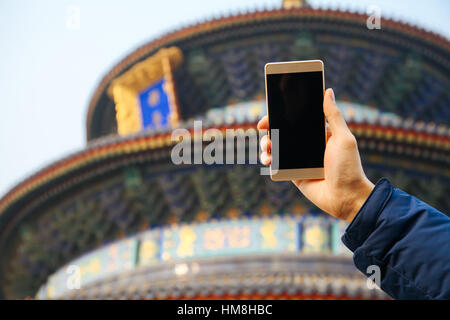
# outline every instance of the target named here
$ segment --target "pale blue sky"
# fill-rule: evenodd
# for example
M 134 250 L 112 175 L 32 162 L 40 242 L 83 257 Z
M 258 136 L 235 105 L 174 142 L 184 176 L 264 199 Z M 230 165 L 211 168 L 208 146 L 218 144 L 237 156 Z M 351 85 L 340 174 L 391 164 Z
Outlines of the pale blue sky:
M 0 196 L 20 181 L 44 166 L 85 146 L 85 118 L 89 99 L 95 87 L 105 73 L 125 55 L 138 46 L 166 32 L 185 25 L 223 14 L 268 6 L 278 6 L 282 0 L 167 0 L 163 1 L 107 0 L 0 0 L 0 86 L 1 102 L 0 133 Z M 382 16 L 398 18 L 450 37 L 450 0 L 411 1 L 407 0 L 374 0 L 370 1 L 360 0 L 311 0 L 312 5 L 365 11 L 368 6 L 374 4 L 380 6 Z M 80 9 L 80 29 L 73 29 L 66 27 L 71 5 Z

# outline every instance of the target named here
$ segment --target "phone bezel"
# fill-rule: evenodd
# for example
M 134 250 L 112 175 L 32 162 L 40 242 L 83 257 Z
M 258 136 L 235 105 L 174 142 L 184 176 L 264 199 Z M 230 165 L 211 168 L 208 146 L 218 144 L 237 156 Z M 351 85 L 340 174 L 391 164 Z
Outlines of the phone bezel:
M 303 61 L 275 62 L 265 64 L 265 72 L 265 80 L 266 108 L 267 114 L 269 117 L 269 105 L 268 101 L 267 78 L 267 74 L 276 74 L 295 73 L 319 71 L 322 72 L 323 82 L 323 97 L 325 94 L 325 89 L 324 66 L 323 62 L 320 60 L 307 60 Z M 303 179 L 324 179 L 324 167 L 314 168 L 278 169 L 275 173 L 272 169 L 272 164 L 270 167 L 270 176 L 273 181 L 283 181 Z M 326 147 L 326 120 L 324 116 L 325 145 Z M 270 127 L 270 116 L 269 118 L 269 129 Z M 269 134 L 270 136 L 270 129 Z

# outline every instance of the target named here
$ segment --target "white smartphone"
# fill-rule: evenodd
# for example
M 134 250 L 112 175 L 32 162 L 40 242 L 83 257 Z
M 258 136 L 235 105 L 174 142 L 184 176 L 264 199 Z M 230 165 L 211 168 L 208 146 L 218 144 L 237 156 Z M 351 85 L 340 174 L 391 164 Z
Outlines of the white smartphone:
M 269 121 L 269 132 L 272 142 L 272 163 L 270 169 L 271 179 L 277 181 L 304 179 L 324 179 L 324 156 L 326 140 L 326 129 L 325 116 L 323 110 L 323 103 L 325 87 L 324 80 L 324 63 L 320 60 L 269 63 L 265 65 L 265 79 L 267 110 Z M 273 136 L 275 131 L 279 137 Z

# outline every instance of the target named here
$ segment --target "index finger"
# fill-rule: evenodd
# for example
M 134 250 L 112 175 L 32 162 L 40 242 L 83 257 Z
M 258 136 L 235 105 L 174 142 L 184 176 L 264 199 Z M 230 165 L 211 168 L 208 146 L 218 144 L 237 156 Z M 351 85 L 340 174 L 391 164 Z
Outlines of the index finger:
M 268 130 L 269 128 L 269 124 L 268 117 L 267 115 L 265 116 L 258 122 L 257 127 L 260 130 Z

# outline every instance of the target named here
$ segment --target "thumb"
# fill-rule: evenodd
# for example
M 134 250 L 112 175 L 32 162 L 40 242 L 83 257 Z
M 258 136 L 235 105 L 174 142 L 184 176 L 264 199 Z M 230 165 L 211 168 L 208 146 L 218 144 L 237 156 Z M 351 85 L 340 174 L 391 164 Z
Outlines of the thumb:
M 337 134 L 345 132 L 349 130 L 341 112 L 340 111 L 335 102 L 335 98 L 334 94 L 333 89 L 330 88 L 325 91 L 324 100 L 324 105 L 323 107 L 325 116 L 329 124 L 332 133 Z

